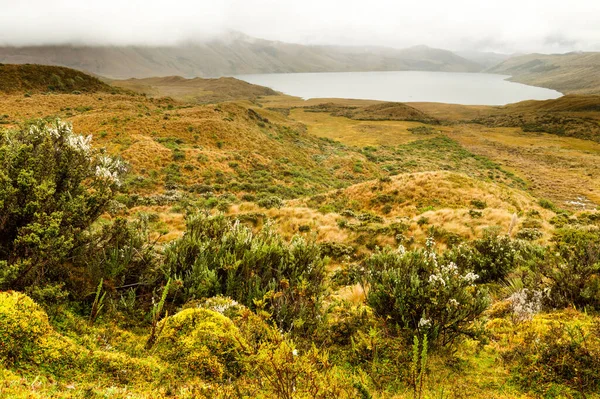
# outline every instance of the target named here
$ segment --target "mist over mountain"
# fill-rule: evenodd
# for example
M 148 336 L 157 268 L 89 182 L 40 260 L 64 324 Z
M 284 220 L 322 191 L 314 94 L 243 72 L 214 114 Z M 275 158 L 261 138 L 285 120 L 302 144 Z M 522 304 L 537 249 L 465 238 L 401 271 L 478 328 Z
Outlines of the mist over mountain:
M 112 78 L 141 78 L 157 76 L 212 77 L 262 73 L 370 71 L 390 71 L 409 70 L 463 72 L 479 72 L 486 66 L 446 50 L 418 46 L 402 49 L 372 46 L 305 45 L 259 39 L 233 32 L 205 42 L 188 42 L 183 44 L 168 46 L 116 46 L 58 45 L 15 47 L 11 46 L 0 47 L 0 62 L 16 64 L 30 63 L 65 66 Z

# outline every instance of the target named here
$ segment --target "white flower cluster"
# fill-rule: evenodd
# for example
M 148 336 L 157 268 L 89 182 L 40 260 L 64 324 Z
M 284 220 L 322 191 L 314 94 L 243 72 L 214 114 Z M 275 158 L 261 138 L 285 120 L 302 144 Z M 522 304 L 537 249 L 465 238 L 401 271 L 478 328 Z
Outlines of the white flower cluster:
M 120 175 L 126 170 L 126 166 L 121 160 L 107 156 L 102 156 L 98 158 L 98 164 L 95 173 L 98 178 L 119 185 L 121 184 Z
M 467 283 L 472 284 L 478 279 L 479 279 L 479 275 L 472 272 L 468 272 L 466 275 L 462 276 L 462 279 L 467 282 Z
M 446 265 L 439 266 L 437 272 L 429 276 L 428 282 L 434 284 L 438 284 L 444 287 L 449 284 L 451 279 L 459 279 L 465 282 L 470 285 L 474 285 L 474 282 L 480 277 L 476 274 L 471 272 L 461 276 L 457 266 L 454 262 L 451 262 Z
M 534 315 L 540 312 L 542 308 L 542 303 L 544 292 L 537 290 L 529 290 L 525 288 L 514 293 L 507 299 L 511 304 L 513 315 L 513 320 L 520 322 L 530 320 L 532 319 Z
M 419 321 L 418 326 L 420 328 L 427 327 L 431 325 L 431 320 L 423 318 L 422 317 Z
M 67 137 L 67 144 L 72 148 L 78 151 L 88 154 L 91 148 L 91 144 L 92 136 L 90 135 L 86 136 L 69 134 Z

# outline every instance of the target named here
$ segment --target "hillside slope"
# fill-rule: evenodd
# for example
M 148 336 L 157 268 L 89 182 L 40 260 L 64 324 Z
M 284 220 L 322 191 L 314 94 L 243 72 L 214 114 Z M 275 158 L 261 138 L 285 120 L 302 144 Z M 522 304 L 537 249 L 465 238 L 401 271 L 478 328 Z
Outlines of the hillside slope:
M 0 92 L 5 93 L 22 93 L 27 92 L 32 93 L 49 92 L 70 93 L 74 91 L 85 92 L 94 92 L 101 91 L 110 92 L 115 90 L 96 78 L 73 69 L 63 67 L 42 65 L 8 65 L 0 64 Z
M 252 84 L 238 79 L 232 78 L 205 79 L 201 78 L 186 79 L 178 76 L 172 76 L 168 77 L 161 77 L 141 79 L 114 80 L 108 82 L 113 86 L 119 87 L 146 94 L 155 97 L 167 96 L 180 100 L 201 103 L 217 102 L 242 99 L 253 100 L 259 97 L 278 94 L 273 90 L 266 87 Z
M 484 68 L 480 65 L 444 50 L 433 49 L 422 46 L 402 50 L 380 47 L 308 46 L 252 38 L 241 34 L 230 34 L 229 36 L 209 41 L 170 47 L 133 46 L 119 47 L 101 47 L 68 45 L 25 47 L 0 47 L 0 62 L 13 63 L 39 63 L 65 66 L 116 79 L 139 78 L 158 76 L 213 77 L 260 73 L 307 72 L 411 70 L 466 72 L 477 72 Z
M 501 74 L 512 75 L 511 80 L 522 83 L 554 89 L 566 94 L 600 94 L 600 53 L 596 52 L 572 53 L 555 55 L 533 54 L 515 57 L 509 59 L 487 70 L 487 72 Z
M 491 127 L 519 127 L 528 132 L 543 132 L 552 133 L 560 136 L 575 137 L 600 142 L 600 96 L 588 96 L 568 95 L 557 99 L 542 101 L 526 101 L 490 109 L 488 115 L 476 118 L 475 121 Z

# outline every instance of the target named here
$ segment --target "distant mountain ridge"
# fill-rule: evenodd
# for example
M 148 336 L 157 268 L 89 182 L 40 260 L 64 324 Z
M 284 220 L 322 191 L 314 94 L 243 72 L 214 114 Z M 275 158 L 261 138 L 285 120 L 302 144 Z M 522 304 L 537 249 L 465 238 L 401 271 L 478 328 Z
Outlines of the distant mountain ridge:
M 600 95 L 600 52 L 575 52 L 564 54 L 534 54 L 512 57 L 497 65 L 487 70 L 486 72 L 512 75 L 510 80 L 526 84 L 544 87 L 556 90 L 566 94 L 589 94 Z
M 402 49 L 372 46 L 348 46 L 302 45 L 254 38 L 238 33 L 201 43 L 188 43 L 175 46 L 99 46 L 65 45 L 14 47 L 0 47 L 0 62 L 16 64 L 32 63 L 64 66 L 115 79 L 138 78 L 179 75 L 185 77 L 218 77 L 244 74 L 267 73 L 369 71 L 387 71 L 410 70 L 459 72 L 480 72 L 484 66 L 448 51 L 421 46 Z

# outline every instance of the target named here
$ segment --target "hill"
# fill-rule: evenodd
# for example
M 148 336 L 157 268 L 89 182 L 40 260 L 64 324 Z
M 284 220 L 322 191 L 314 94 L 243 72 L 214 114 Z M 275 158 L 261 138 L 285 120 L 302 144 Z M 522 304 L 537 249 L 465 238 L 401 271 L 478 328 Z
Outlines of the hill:
M 374 121 L 378 120 L 413 121 L 436 124 L 438 121 L 424 112 L 403 103 L 393 102 L 386 102 L 362 106 L 343 105 L 338 103 L 329 102 L 325 103 L 306 107 L 307 112 L 327 112 L 334 116 L 341 116 L 356 120 Z
M 568 136 L 600 142 L 600 96 L 586 96 L 568 95 L 557 99 L 542 101 L 526 101 L 495 108 L 490 108 L 487 115 L 474 119 L 479 123 L 494 127 L 520 127 L 527 132 L 544 132 L 556 134 L 560 136 Z
M 155 97 L 171 97 L 178 100 L 199 103 L 206 103 L 227 101 L 234 100 L 254 100 L 259 97 L 278 94 L 275 91 L 269 88 L 248 83 L 239 79 L 231 78 L 206 79 L 200 78 L 187 79 L 179 76 L 171 76 L 169 77 L 162 77 L 139 79 L 134 78 L 125 80 L 109 80 L 111 85 L 146 94 Z
M 600 94 L 600 52 L 584 52 L 553 55 L 535 54 L 513 57 L 487 70 L 487 72 L 501 74 L 512 75 L 512 81 L 553 89 L 566 94 Z
M 133 46 L 91 46 L 69 45 L 18 47 L 0 47 L 0 62 L 11 63 L 36 63 L 65 66 L 116 79 L 141 78 L 160 76 L 213 77 L 260 73 L 358 71 L 422 70 L 432 71 L 479 72 L 483 67 L 450 52 L 421 46 L 403 50 L 381 47 L 358 47 L 302 45 L 258 39 L 237 33 L 205 42 L 189 43 L 171 47 Z
M 0 64 L 0 92 L 7 93 L 22 93 L 26 92 L 33 93 L 49 92 L 70 93 L 75 91 L 84 92 L 111 92 L 115 90 L 96 78 L 76 70 L 64 67 L 41 65 L 10 65 Z

